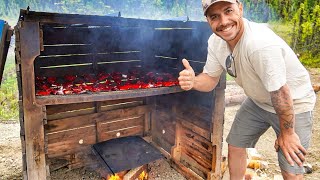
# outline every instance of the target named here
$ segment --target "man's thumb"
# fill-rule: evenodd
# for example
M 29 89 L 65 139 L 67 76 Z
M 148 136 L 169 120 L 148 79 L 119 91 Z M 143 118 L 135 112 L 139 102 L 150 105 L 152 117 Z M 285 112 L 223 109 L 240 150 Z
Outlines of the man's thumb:
M 193 70 L 193 69 L 190 65 L 188 61 L 185 59 L 182 60 L 183 65 L 185 68 L 185 69 L 189 70 Z

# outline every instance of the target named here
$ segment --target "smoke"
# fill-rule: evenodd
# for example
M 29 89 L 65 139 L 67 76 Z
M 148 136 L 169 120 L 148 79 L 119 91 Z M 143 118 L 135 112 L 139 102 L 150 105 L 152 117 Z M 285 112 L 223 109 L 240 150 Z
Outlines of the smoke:
M 265 23 L 272 19 L 277 19 L 278 17 L 278 16 L 274 11 L 274 10 L 270 8 L 270 6 L 264 1 L 266 0 L 263 0 L 259 1 L 243 1 L 244 15 L 244 17 L 252 21 L 260 22 L 264 22 Z

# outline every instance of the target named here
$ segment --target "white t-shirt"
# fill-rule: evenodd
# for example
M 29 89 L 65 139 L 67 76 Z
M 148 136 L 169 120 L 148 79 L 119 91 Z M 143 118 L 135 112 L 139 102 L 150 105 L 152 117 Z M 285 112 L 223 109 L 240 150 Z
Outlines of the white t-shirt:
M 232 54 L 234 57 L 237 76 L 235 79 L 236 83 L 244 89 L 245 94 L 253 100 L 258 106 L 267 111 L 275 113 L 275 111 L 272 105 L 270 93 L 272 91 L 278 90 L 287 83 L 289 87 L 293 100 L 295 113 L 300 113 L 313 110 L 316 98 L 316 97 L 311 84 L 309 74 L 290 47 L 284 41 L 265 25 L 252 22 L 244 19 L 244 32 L 240 40 L 236 45 Z M 208 41 L 208 53 L 207 60 L 203 72 L 213 77 L 217 77 L 226 69 L 225 64 L 226 59 L 231 53 L 226 42 L 222 39 L 214 34 L 212 34 Z

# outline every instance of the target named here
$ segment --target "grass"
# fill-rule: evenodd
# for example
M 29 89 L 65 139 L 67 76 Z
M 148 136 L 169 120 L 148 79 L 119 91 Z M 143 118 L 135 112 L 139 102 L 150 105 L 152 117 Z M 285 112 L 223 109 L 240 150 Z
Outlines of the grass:
M 290 45 L 292 41 L 292 32 L 291 34 L 293 27 L 293 25 L 288 23 L 284 23 L 277 21 L 273 22 L 268 22 L 269 27 L 279 36 Z
M 16 75 L 15 70 L 15 63 L 13 50 L 11 49 L 8 54 L 7 61 L 6 63 L 2 81 L 0 89 L 0 107 L 1 105 L 0 112 L 0 121 L 18 121 L 19 112 L 18 107 L 19 109 L 18 102 L 18 92 Z

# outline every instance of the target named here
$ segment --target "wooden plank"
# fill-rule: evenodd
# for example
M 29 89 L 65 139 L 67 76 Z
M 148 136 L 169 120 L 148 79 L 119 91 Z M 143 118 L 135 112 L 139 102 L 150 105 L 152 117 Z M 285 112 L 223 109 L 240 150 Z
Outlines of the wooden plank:
M 172 148 L 171 152 L 172 156 L 172 159 L 174 159 L 174 161 L 180 161 L 181 155 L 181 129 L 182 131 L 181 123 L 179 120 L 176 124 L 176 128 L 175 132 L 176 130 L 175 139 L 175 144 Z M 176 107 L 174 107 L 173 111 L 175 112 Z
M 143 116 L 139 115 L 141 116 L 136 116 L 123 118 L 119 119 L 114 119 L 111 121 L 105 122 L 101 122 L 97 123 L 97 127 L 99 135 L 101 133 L 102 133 L 110 131 L 116 131 L 120 129 L 127 128 L 135 126 L 143 126 L 144 122 L 144 116 Z
M 192 145 L 191 143 L 181 142 L 180 144 L 182 149 L 183 148 L 187 149 L 192 152 L 193 152 L 198 155 L 205 158 L 206 159 L 208 159 L 211 163 L 212 159 L 212 153 L 205 150 L 197 146 Z
M 79 110 L 66 112 L 62 112 L 50 115 L 47 116 L 47 120 L 52 121 L 50 120 L 55 120 L 60 119 L 74 117 L 84 115 L 92 114 L 95 113 L 95 108 L 93 107 L 91 108 L 90 108 Z
M 159 95 L 164 94 L 168 94 L 173 93 L 182 92 L 181 88 L 177 86 L 172 86 L 174 87 L 165 87 L 146 89 L 131 90 L 123 91 L 103 92 L 90 94 L 72 95 L 59 95 L 41 96 L 37 96 L 36 99 L 36 103 L 40 105 L 50 105 L 59 104 L 78 103 L 85 102 L 98 101 L 102 101 L 120 99 L 124 99 L 142 97 Z
M 73 24 L 77 24 L 97 26 L 128 26 L 132 27 L 143 26 L 147 26 L 151 28 L 158 28 L 162 27 L 171 28 L 175 28 L 193 27 L 198 29 L 202 32 L 206 32 L 211 34 L 212 32 L 206 22 L 186 21 L 187 22 L 179 21 L 173 21 L 153 20 L 137 19 L 129 18 L 113 17 L 107 16 L 89 15 L 69 14 L 49 13 L 29 11 L 25 10 L 21 10 L 20 12 L 23 16 L 25 21 L 37 21 L 43 24 L 45 23 L 52 24 L 63 24 L 68 25 Z
M 182 128 L 181 133 L 181 134 L 183 138 L 188 140 L 188 141 L 201 147 L 205 149 L 210 152 L 211 150 L 212 152 L 212 146 L 211 141 L 210 141 L 207 139 L 195 133 L 188 129 Z
M 24 86 L 23 93 L 24 120 L 26 147 L 26 154 L 27 170 L 28 178 L 31 178 L 35 180 L 42 180 L 47 178 L 46 170 L 46 165 L 44 147 L 44 135 L 43 120 L 44 114 L 42 110 L 42 106 L 37 105 L 34 98 L 35 96 L 34 76 L 33 61 L 40 53 L 39 27 L 39 23 L 35 22 L 23 22 L 23 28 L 20 29 L 21 55 L 22 88 Z
M 223 129 L 224 121 L 225 101 L 225 93 L 224 86 L 220 86 L 223 88 L 218 88 L 215 95 L 216 95 L 214 112 L 212 116 L 212 125 L 213 123 L 212 132 L 212 144 L 213 148 L 212 157 L 212 171 L 209 175 L 211 176 L 207 179 L 221 179 L 222 177 L 222 172 L 221 168 L 222 160 L 222 151 Z
M 146 164 L 141 166 L 140 166 L 130 170 L 129 172 L 124 175 L 123 180 L 134 180 L 139 178 L 140 179 L 139 177 L 142 172 L 145 172 L 147 176 L 148 170 L 148 164 Z
M 150 110 L 148 106 L 138 106 L 136 107 L 135 107 L 123 109 L 112 110 L 107 112 L 96 113 L 92 114 L 79 116 L 50 121 L 49 120 L 47 126 L 46 124 L 46 129 L 48 133 L 49 133 L 66 130 L 78 127 L 80 127 L 96 123 L 97 122 L 105 122 L 110 121 L 114 119 L 136 115 L 142 115 Z
M 95 128 L 95 124 L 93 124 L 89 125 L 80 127 L 76 127 L 71 129 L 49 133 L 47 134 L 48 138 L 48 145 L 56 143 L 62 143 L 70 141 L 74 141 L 77 144 L 81 144 L 85 145 L 88 143 L 82 138 L 93 136 L 95 136 L 96 133 Z M 79 142 L 80 139 L 83 139 L 83 143 Z M 92 140 L 88 141 L 91 142 L 92 142 Z
M 177 117 L 177 120 L 181 121 L 183 123 L 181 123 L 183 127 L 189 129 L 193 132 L 194 132 L 203 137 L 207 139 L 207 140 L 211 140 L 211 136 L 210 132 L 205 129 L 203 129 L 188 121 L 186 121 L 182 119 L 179 117 Z
M 179 161 L 175 160 L 173 160 L 171 164 L 172 167 L 179 172 L 184 175 L 187 179 L 198 180 L 204 180 L 204 178 L 203 178 L 196 173 L 194 171 L 187 167 Z
M 70 156 L 74 156 L 77 153 L 83 152 L 81 153 L 91 152 L 91 145 L 83 146 L 77 146 L 77 148 L 73 149 L 69 149 L 65 151 L 61 151 L 61 150 L 58 144 L 54 144 L 54 146 L 50 147 L 50 152 L 48 152 L 48 158 L 58 158 L 65 159 L 66 156 L 68 156 L 68 159 L 66 160 L 70 160 Z M 65 144 L 61 144 L 61 146 L 71 146 L 72 142 L 68 142 Z M 73 144 L 72 146 L 74 146 Z M 70 163 L 72 163 L 71 161 Z
M 79 148 L 90 145 L 94 144 L 97 142 L 96 137 L 96 129 L 94 125 L 83 127 L 71 129 L 67 131 L 62 131 L 55 133 L 49 133 L 48 136 L 48 153 L 51 158 L 55 155 L 53 154 L 66 155 L 72 153 Z
M 181 154 L 181 158 L 180 162 L 186 166 L 187 167 L 194 171 L 194 172 L 204 179 L 207 179 L 207 173 L 211 171 L 210 170 L 206 168 L 205 168 L 200 165 L 193 159 L 187 155 L 183 152 Z
M 184 153 L 195 161 L 200 165 L 205 168 L 208 169 L 208 173 L 211 169 L 211 161 L 209 161 L 201 156 L 200 154 L 200 156 L 195 154 L 197 153 L 196 151 L 192 151 L 192 149 L 189 149 L 184 147 L 182 148 L 181 149 L 183 153 Z
M 52 105 L 46 106 L 46 111 L 47 115 L 51 115 L 59 113 L 67 112 L 71 111 L 75 111 L 85 109 L 92 108 L 94 107 L 94 103 L 93 102 L 89 102 L 87 103 L 70 104 L 58 105 Z
M 146 98 L 140 97 L 142 98 L 136 98 L 122 99 L 112 100 L 106 101 L 102 101 L 101 104 L 102 107 L 112 105 L 123 104 L 130 103 L 128 104 L 132 103 L 134 104 L 135 103 L 139 103 L 140 105 L 140 101 L 141 102 Z
M 105 141 L 116 138 L 124 137 L 129 136 L 133 136 L 137 135 L 142 136 L 143 134 L 143 126 L 135 126 L 133 127 L 125 128 L 116 130 L 114 131 L 104 132 L 100 134 L 99 135 L 99 142 Z
M 126 108 L 132 107 L 139 106 L 143 105 L 143 101 L 142 101 L 138 99 L 134 100 L 135 98 L 131 100 L 119 100 L 109 101 L 105 101 L 101 103 L 101 111 L 106 111 L 113 110 L 117 109 Z
M 200 152 L 211 153 L 212 151 L 212 147 L 209 148 L 209 150 L 202 146 L 196 142 L 192 141 L 189 141 L 191 140 L 184 137 L 183 138 L 182 136 L 180 144 L 181 143 L 184 147 L 185 145 L 193 147 L 200 150 L 202 151 Z

